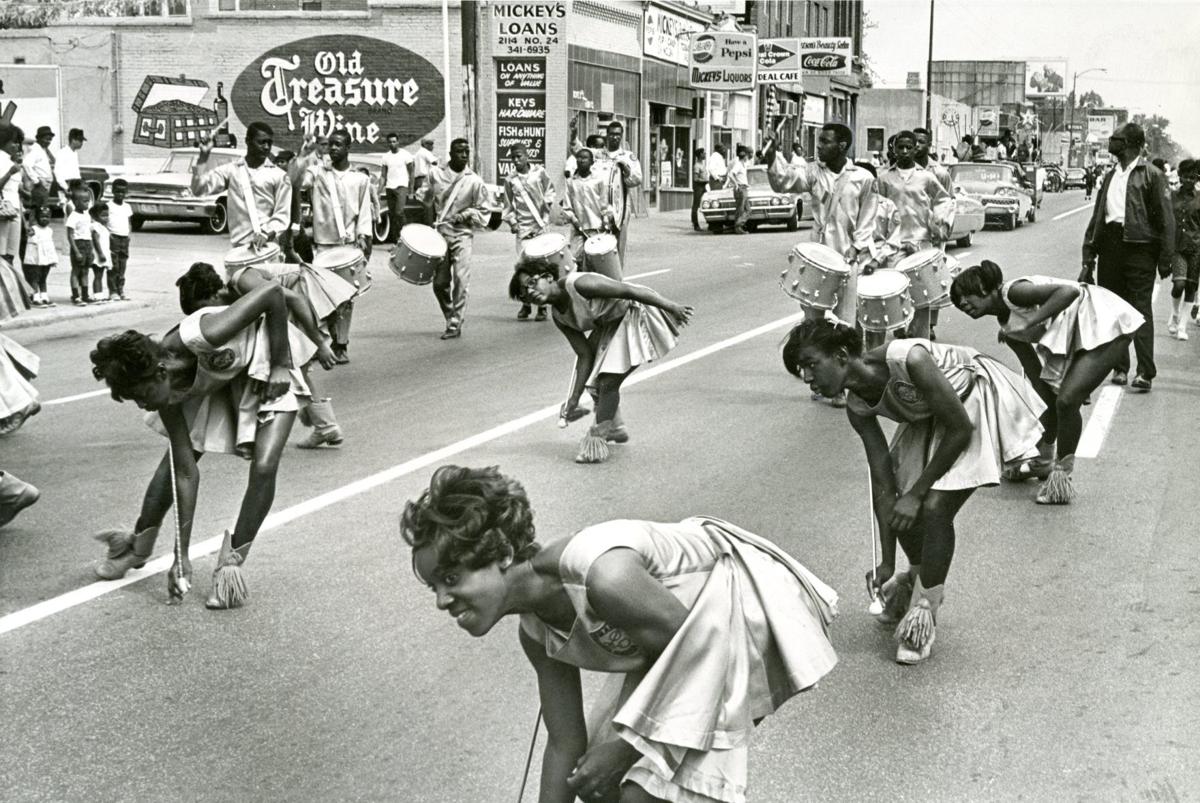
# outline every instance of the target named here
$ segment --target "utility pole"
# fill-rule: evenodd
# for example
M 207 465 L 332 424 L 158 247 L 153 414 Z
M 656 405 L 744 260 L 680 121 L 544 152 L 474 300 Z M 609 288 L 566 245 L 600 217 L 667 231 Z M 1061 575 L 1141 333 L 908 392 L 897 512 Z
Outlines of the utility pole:
M 1073 124 L 1075 107 L 1077 102 L 1076 98 L 1077 78 L 1081 75 L 1091 72 L 1107 72 L 1106 68 L 1101 67 L 1097 68 L 1091 68 L 1073 73 L 1072 89 L 1068 99 L 1070 105 L 1070 109 L 1068 129 L 1068 148 L 1065 165 L 1069 167 L 1072 163 L 1071 159 L 1073 150 L 1074 138 Z
M 925 126 L 926 130 L 932 132 L 933 128 L 932 123 L 932 71 L 933 49 L 934 23 L 934 0 L 930 0 L 930 15 L 927 63 L 926 88 L 925 121 Z

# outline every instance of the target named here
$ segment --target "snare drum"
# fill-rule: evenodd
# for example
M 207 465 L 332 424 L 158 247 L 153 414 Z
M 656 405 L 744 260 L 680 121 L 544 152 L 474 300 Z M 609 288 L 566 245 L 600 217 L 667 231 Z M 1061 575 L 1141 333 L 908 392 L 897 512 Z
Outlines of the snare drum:
M 448 249 L 446 241 L 436 230 L 428 226 L 414 223 L 403 227 L 389 261 L 391 269 L 399 278 L 411 284 L 422 285 L 431 283 L 437 271 L 445 262 Z
M 798 301 L 804 306 L 819 309 L 835 309 L 845 292 L 850 274 L 849 264 L 834 250 L 819 243 L 806 242 L 796 245 L 788 256 L 789 267 L 780 273 L 780 284 L 785 293 Z
M 365 275 L 366 260 L 363 253 L 359 248 L 349 245 L 324 248 L 314 254 L 312 267 L 330 271 L 346 281 L 354 285 L 358 294 L 366 292 L 370 286 L 369 280 Z
M 620 282 L 622 277 L 617 238 L 610 234 L 602 233 L 588 237 L 584 244 L 584 265 L 583 270 L 601 274 Z
M 567 238 L 558 233 L 550 232 L 522 241 L 520 263 L 539 263 L 552 267 L 559 279 L 573 269 L 574 263 Z
M 914 305 L 918 309 L 947 306 L 951 280 L 946 273 L 944 265 L 945 255 L 940 249 L 928 248 L 906 257 L 896 265 L 896 269 L 907 275 L 910 282 L 910 292 Z
M 243 268 L 261 264 L 283 262 L 281 250 L 278 245 L 272 242 L 268 242 L 260 249 L 256 251 L 249 245 L 236 247 L 227 252 L 224 258 L 227 277 L 231 277 Z
M 857 290 L 858 298 L 857 317 L 859 325 L 866 331 L 877 332 L 886 332 L 906 327 L 912 320 L 915 309 L 909 292 L 910 282 L 907 275 L 896 270 L 883 269 L 859 278 Z

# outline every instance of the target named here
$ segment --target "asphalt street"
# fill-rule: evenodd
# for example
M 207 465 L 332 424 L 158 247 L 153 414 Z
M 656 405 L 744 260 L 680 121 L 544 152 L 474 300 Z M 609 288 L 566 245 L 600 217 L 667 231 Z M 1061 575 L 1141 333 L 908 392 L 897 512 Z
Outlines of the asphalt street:
M 1033 483 L 981 490 L 964 508 L 933 660 L 917 668 L 897 666 L 890 632 L 868 617 L 862 579 L 871 562 L 865 457 L 843 413 L 809 400 L 808 388 L 782 370 L 777 347 L 798 307 L 777 286 L 790 247 L 808 234 L 772 229 L 745 236 L 693 233 L 685 212 L 634 220 L 626 273 L 697 310 L 676 351 L 624 393 L 622 407 L 632 438 L 601 466 L 572 462 L 584 422 L 559 431 L 552 415 L 568 383 L 572 352 L 551 323 L 518 322 L 506 291 L 514 245 L 508 233 L 480 234 L 463 338 L 440 342 L 441 318 L 430 289 L 405 285 L 387 270 L 384 248 L 373 259 L 375 287 L 356 308 L 350 363 L 325 376 L 347 439 L 341 449 L 285 454 L 272 517 L 245 566 L 252 599 L 241 611 L 205 611 L 214 539 L 235 517 L 246 475 L 245 463 L 219 454 L 202 460 L 194 590 L 180 607 L 167 607 L 163 558 L 123 586 L 93 583 L 94 531 L 133 524 L 147 480 L 165 448 L 132 404 L 115 404 L 90 376 L 87 354 L 98 337 L 130 327 L 158 333 L 179 319 L 172 280 L 194 259 L 220 260 L 225 241 L 183 227 L 149 226 L 134 238 L 129 283 L 135 301 L 11 334 L 42 357 L 43 412 L 0 443 L 0 467 L 40 486 L 42 500 L 0 531 L 0 799 L 8 801 L 374 800 L 485 803 L 516 800 L 537 706 L 534 679 L 517 644 L 515 619 L 477 641 L 460 631 L 413 575 L 397 524 L 400 511 L 441 464 L 497 465 L 526 484 L 544 541 L 611 518 L 674 520 L 697 514 L 717 515 L 774 540 L 841 592 L 841 614 L 832 629 L 841 663 L 815 691 L 793 699 L 757 730 L 751 756 L 751 801 L 1189 800 L 1200 794 L 1200 740 L 1197 736 L 1200 570 L 1194 557 L 1199 327 L 1187 343 L 1166 336 L 1167 285 L 1157 301 L 1159 376 L 1148 396 L 1114 389 L 1096 395 L 1088 437 L 1097 454 L 1076 466 L 1077 504 L 1062 509 L 1035 506 Z M 1081 191 L 1047 196 L 1038 221 L 1013 232 L 983 231 L 958 258 L 996 260 L 1008 274 L 1076 275 L 1086 213 Z M 952 309 L 942 312 L 940 339 L 975 346 L 1016 366 L 990 320 L 975 322 Z M 168 531 L 155 554 L 170 552 Z

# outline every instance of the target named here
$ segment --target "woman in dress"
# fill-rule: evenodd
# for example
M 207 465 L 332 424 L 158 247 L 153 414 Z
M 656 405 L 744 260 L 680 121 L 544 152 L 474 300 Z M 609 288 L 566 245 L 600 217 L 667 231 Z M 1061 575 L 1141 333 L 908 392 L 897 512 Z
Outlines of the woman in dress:
M 1035 275 L 1014 278 L 1006 282 L 999 265 L 986 260 L 961 272 L 953 281 L 950 295 L 955 306 L 975 319 L 993 315 L 1000 321 L 1000 339 L 1014 351 L 1028 380 L 1047 406 L 1041 418 L 1044 431 L 1037 459 L 1009 474 L 1010 480 L 1036 476 L 1043 481 L 1035 500 L 1039 504 L 1069 504 L 1075 495 L 1071 477 L 1082 428 L 1081 406 L 1117 364 L 1143 319 L 1136 309 L 1107 289 L 1075 281 Z
M 551 306 L 553 319 L 577 355 L 569 395 L 560 412 L 560 426 L 577 417 L 581 395 L 586 388 L 595 398 L 595 422 L 581 443 L 576 463 L 601 463 L 609 457 L 608 442 L 625 443 L 629 437 L 619 414 L 620 386 L 639 365 L 664 357 L 676 344 L 679 328 L 689 323 L 694 308 L 668 300 L 650 288 L 586 272 L 572 272 L 561 278 L 543 263 L 519 263 L 510 282 L 509 293 L 514 300 Z
M 472 636 L 482 637 L 510 613 L 520 616 L 519 643 L 536 673 L 548 738 L 542 764 L 540 803 L 568 803 L 575 800 L 712 802 L 746 800 L 748 742 L 755 725 L 793 695 L 813 687 L 837 662 L 826 631 L 835 614 L 836 594 L 795 560 L 767 540 L 720 520 L 698 517 L 675 523 L 621 520 L 594 525 L 553 543 L 537 543 L 530 503 L 521 484 L 491 468 L 443 467 L 435 472 L 427 491 L 405 505 L 400 531 L 413 550 L 413 571 L 436 595 L 436 605 Z M 585 721 L 580 669 L 624 675 L 622 684 L 612 683 Z
M 101 579 L 115 579 L 147 562 L 162 522 L 176 497 L 180 547 L 167 582 L 172 599 L 180 598 L 190 585 L 191 568 L 187 556 L 199 482 L 198 459 L 204 452 L 234 453 L 239 442 L 251 441 L 254 447 L 245 494 L 234 530 L 226 530 L 206 605 L 214 610 L 242 606 L 247 594 L 241 567 L 272 504 L 279 460 L 300 403 L 297 398 L 309 395 L 300 371 L 292 366 L 308 362 L 316 347 L 296 330 L 289 330 L 286 294 L 279 284 L 266 283 L 225 307 L 203 307 L 188 316 L 159 339 L 132 330 L 100 340 L 90 356 L 95 377 L 107 383 L 115 401 L 131 400 L 150 413 L 146 422 L 169 438 L 169 448 L 150 482 L 133 532 L 109 531 L 97 536 L 109 546 L 106 558 L 95 570 Z
M 851 325 L 827 320 L 808 320 L 794 328 L 786 339 L 782 355 L 786 369 L 826 397 L 848 389 L 847 413 L 866 450 L 881 545 L 881 564 L 867 577 L 885 581 L 879 591 L 884 604 L 881 622 L 896 623 L 897 662 L 916 664 L 929 658 L 936 633 L 936 621 L 955 547 L 955 517 L 976 488 L 998 484 L 1005 467 L 1036 454 L 1044 405 L 1024 380 L 999 362 L 972 349 L 920 339 L 900 339 L 863 353 L 861 336 Z M 898 538 L 911 566 L 907 572 L 895 572 L 895 543 Z M 900 423 L 889 446 L 879 422 L 880 416 Z
M 284 287 L 291 319 L 317 347 L 314 358 L 301 368 L 311 395 L 304 399 L 298 416 L 302 424 L 312 427 L 312 431 L 297 444 L 298 448 L 315 449 L 341 446 L 344 436 L 333 411 L 331 397 L 323 397 L 312 367 L 317 361 L 327 371 L 339 363 L 329 344 L 328 320 L 339 304 L 337 297 L 352 298 L 354 287 L 331 272 L 317 282 L 309 275 L 318 272 L 308 266 L 292 264 L 266 264 L 243 267 L 231 273 L 228 282 L 223 281 L 212 265 L 197 261 L 177 282 L 182 311 L 188 315 L 206 306 L 224 306 L 264 284 L 274 282 Z M 332 289 L 338 295 L 330 296 L 324 288 Z

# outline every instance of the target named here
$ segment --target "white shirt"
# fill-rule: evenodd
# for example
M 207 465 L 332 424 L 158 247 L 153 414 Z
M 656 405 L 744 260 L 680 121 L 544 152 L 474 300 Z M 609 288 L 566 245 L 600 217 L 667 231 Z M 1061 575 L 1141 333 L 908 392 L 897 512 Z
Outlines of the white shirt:
M 48 188 L 53 184 L 54 175 L 49 155 L 40 144 L 35 143 L 24 156 L 23 166 L 27 174 L 34 181 Z
M 382 163 L 386 170 L 387 175 L 385 188 L 393 190 L 401 188 L 408 188 L 409 178 L 408 166 L 414 162 L 414 157 L 405 150 L 401 149 L 393 154 L 390 150 L 382 155 Z
M 21 208 L 20 191 L 22 180 L 22 171 L 19 169 L 9 177 L 0 193 L 0 198 L 9 202 L 19 209 Z M 7 152 L 0 151 L 0 177 L 4 176 L 13 166 L 14 162 Z
M 577 164 L 575 156 L 571 153 L 566 159 L 564 167 L 564 172 L 568 178 L 574 175 L 577 169 Z
M 108 205 L 109 211 L 109 219 L 108 230 L 110 234 L 120 236 L 127 237 L 131 236 L 131 226 L 132 208 L 127 202 L 119 204 L 111 200 Z
M 799 167 L 803 167 L 807 164 L 807 160 L 797 151 L 793 151 L 792 155 L 789 160 L 789 164 Z
M 53 230 L 48 226 L 35 225 L 29 230 L 28 241 L 33 250 L 29 262 L 41 266 L 58 266 L 58 256 L 54 240 Z
M 427 177 L 431 167 L 438 164 L 438 159 L 432 152 L 422 146 L 417 152 L 413 161 L 414 165 L 413 171 L 414 177 Z
M 55 155 L 54 172 L 59 186 L 64 190 L 68 189 L 69 181 L 81 178 L 78 153 L 68 145 L 60 149 Z
M 710 179 L 720 182 L 724 180 L 728 171 L 726 160 L 719 152 L 714 151 L 708 158 L 706 165 L 709 173 Z
M 66 218 L 65 225 L 69 238 L 73 240 L 80 240 L 91 241 L 91 228 L 92 220 L 89 213 L 76 211 L 72 211 Z
M 726 185 L 727 187 L 742 188 L 748 187 L 748 179 L 746 167 L 741 158 L 735 158 L 728 167 Z
M 92 230 L 94 234 L 94 242 L 96 246 L 95 253 L 95 262 L 96 266 L 106 268 L 111 266 L 110 256 L 111 250 L 111 241 L 109 231 L 104 225 L 97 221 L 92 220 Z
M 1126 206 L 1127 188 L 1129 177 L 1133 169 L 1143 162 L 1140 156 L 1129 163 L 1128 168 L 1122 168 L 1118 162 L 1115 168 L 1109 185 L 1106 199 L 1105 218 L 1105 223 L 1124 223 Z

